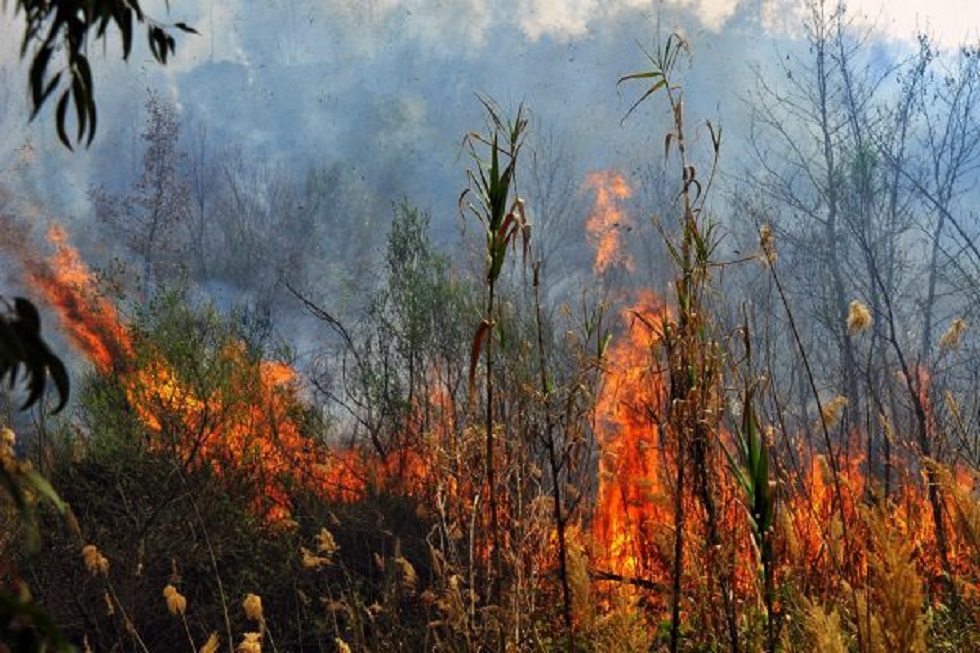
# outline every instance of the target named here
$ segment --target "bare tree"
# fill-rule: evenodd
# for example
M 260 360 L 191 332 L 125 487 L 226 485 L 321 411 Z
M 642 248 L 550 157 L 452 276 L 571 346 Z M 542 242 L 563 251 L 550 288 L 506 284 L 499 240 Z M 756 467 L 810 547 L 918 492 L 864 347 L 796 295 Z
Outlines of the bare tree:
M 139 286 L 140 294 L 145 298 L 150 296 L 159 282 L 173 276 L 182 265 L 186 246 L 177 227 L 186 223 L 190 212 L 190 197 L 188 181 L 181 175 L 185 154 L 179 149 L 180 125 L 175 108 L 150 90 L 145 106 L 145 122 L 141 138 L 144 144 L 143 165 L 141 173 L 131 193 L 121 196 L 113 195 L 101 187 L 93 190 L 91 194 L 97 218 L 107 223 L 118 237 L 143 266 Z

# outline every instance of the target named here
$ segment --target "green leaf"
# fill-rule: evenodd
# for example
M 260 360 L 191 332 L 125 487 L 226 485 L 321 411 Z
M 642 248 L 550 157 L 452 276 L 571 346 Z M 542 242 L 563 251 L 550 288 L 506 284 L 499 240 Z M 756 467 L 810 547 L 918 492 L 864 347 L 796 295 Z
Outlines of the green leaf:
M 621 77 L 617 80 L 616 84 L 619 85 L 626 81 L 640 79 L 663 78 L 663 74 L 658 71 L 647 71 L 649 72 L 635 73 L 626 75 Z
M 51 91 L 45 88 L 44 79 L 49 61 L 53 51 L 52 47 L 46 46 L 41 48 L 35 57 L 31 65 L 29 73 L 29 84 L 31 89 L 33 110 L 31 116 L 32 119 L 36 116 L 43 104 L 44 100 Z
M 667 83 L 662 80 L 649 89 L 637 100 L 631 105 L 621 122 L 624 122 L 635 110 L 639 106 L 649 97 L 666 84 Z
M 65 127 L 66 117 L 69 99 L 69 91 L 65 91 L 62 95 L 58 103 L 56 110 L 56 125 L 58 136 L 62 143 L 68 150 L 73 150 L 72 146 Z
M 67 505 L 60 497 L 48 480 L 34 469 L 28 469 L 23 472 L 24 479 L 39 493 L 53 504 L 59 513 L 65 513 L 67 509 Z

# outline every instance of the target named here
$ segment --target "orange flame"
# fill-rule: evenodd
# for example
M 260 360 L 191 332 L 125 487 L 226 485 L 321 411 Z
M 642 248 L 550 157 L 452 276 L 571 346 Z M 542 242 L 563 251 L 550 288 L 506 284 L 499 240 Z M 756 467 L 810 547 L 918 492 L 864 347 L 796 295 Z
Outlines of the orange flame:
M 405 426 L 405 444 L 382 460 L 358 450 L 332 450 L 305 437 L 296 371 L 283 363 L 255 360 L 240 343 L 227 344 L 216 356 L 231 372 L 221 387 L 194 387 L 161 355 L 138 364 L 130 334 L 113 304 L 95 291 L 94 277 L 68 243 L 64 230 L 56 227 L 48 233 L 55 253 L 48 259 L 25 257 L 28 278 L 54 306 L 71 341 L 104 373 L 118 373 L 132 408 L 153 436 L 153 446 L 193 465 L 208 466 L 230 490 L 245 493 L 257 513 L 273 523 L 284 523 L 291 517 L 297 490 L 346 502 L 361 499 L 372 488 L 390 482 L 428 507 L 437 505 L 453 523 L 471 523 L 468 511 L 481 488 L 465 485 L 472 475 L 457 472 L 479 464 L 481 450 L 468 455 L 457 441 L 466 425 L 454 423 L 453 393 L 439 390 L 424 400 L 428 419 L 413 413 Z M 669 317 L 668 307 L 651 292 L 645 292 L 622 314 L 631 327 L 607 349 L 603 389 L 596 402 L 595 430 L 600 449 L 598 488 L 591 526 L 594 563 L 612 574 L 660 583 L 669 577 L 674 492 L 668 471 L 676 465 L 677 452 L 657 421 L 667 397 L 666 381 L 652 350 L 659 346 L 660 327 Z M 869 553 L 875 547 L 859 512 L 868 486 L 860 457 L 852 456 L 838 464 L 843 506 L 837 505 L 835 482 L 825 460 L 811 457 L 803 465 L 798 482 L 780 485 L 775 534 L 778 573 L 816 592 L 831 592 L 844 574 L 855 582 L 867 577 Z M 741 600 L 754 594 L 758 581 L 757 553 L 751 547 L 743 499 L 722 460 L 709 461 L 717 483 L 719 515 L 726 542 L 733 542 L 734 592 Z M 932 515 L 919 471 L 911 470 L 887 505 L 888 518 L 913 541 L 916 564 L 934 579 L 942 576 Z M 631 264 L 618 237 L 627 219 L 614 205 L 630 194 L 620 174 L 595 172 L 588 181 L 597 191 L 597 206 L 610 205 L 614 213 L 595 211 L 589 222 L 597 244 L 596 272 Z M 976 563 L 967 545 L 950 529 L 949 556 L 954 574 L 976 580 Z M 691 499 L 684 533 L 688 542 L 698 542 L 701 515 Z M 953 481 L 965 497 L 976 491 L 975 478 L 955 470 Z M 704 568 L 704 547 L 688 547 L 688 569 Z M 848 542 L 834 522 L 847 522 Z M 685 575 L 685 584 L 701 582 L 697 573 Z M 925 388 L 929 378 L 920 370 L 920 387 Z M 578 524 L 568 529 L 577 539 Z M 424 501 L 438 494 L 439 501 Z
M 595 201 L 593 209 L 586 222 L 586 230 L 596 249 L 594 272 L 600 276 L 610 269 L 619 266 L 632 271 L 633 261 L 622 241 L 623 230 L 630 231 L 633 227 L 632 219 L 618 206 L 621 201 L 630 197 L 632 192 L 623 176 L 615 171 L 596 171 L 588 174 L 584 186 L 595 191 Z
M 651 292 L 644 292 L 633 307 L 624 311 L 624 317 L 632 323 L 624 338 L 613 343 L 608 350 L 606 381 L 596 407 L 597 435 L 601 451 L 598 494 L 592 531 L 602 550 L 600 556 L 613 572 L 626 576 L 637 576 L 649 571 L 653 526 L 669 519 L 667 496 L 661 476 L 666 461 L 654 415 L 661 412 L 665 395 L 663 377 L 652 366 L 651 348 L 657 346 L 659 338 L 656 328 L 665 317 L 666 308 Z
M 313 443 L 304 433 L 297 416 L 303 411 L 297 395 L 296 371 L 284 363 L 251 360 L 241 344 L 228 345 L 219 355 L 232 376 L 220 387 L 197 392 L 181 379 L 163 356 L 151 356 L 144 364 L 137 361 L 131 336 L 114 305 L 98 293 L 94 276 L 69 243 L 64 229 L 55 225 L 47 235 L 55 251 L 48 259 L 20 251 L 29 281 L 57 311 L 62 326 L 70 341 L 103 373 L 118 372 L 129 402 L 146 427 L 157 436 L 151 445 L 159 451 L 169 451 L 191 467 L 204 464 L 229 482 L 237 483 L 252 497 L 255 509 L 273 522 L 290 516 L 292 490 L 300 489 L 349 500 L 361 495 L 366 486 L 365 474 L 351 474 L 351 466 L 362 468 L 354 453 L 332 452 Z
M 42 293 L 49 304 L 56 309 L 63 328 L 72 343 L 94 363 L 101 372 L 108 372 L 116 365 L 131 359 L 133 352 L 131 339 L 122 324 L 115 306 L 98 293 L 93 275 L 72 247 L 68 244 L 65 229 L 56 225 L 49 228 L 48 237 L 56 252 L 47 260 L 29 256 L 23 261 L 28 273 L 28 281 Z

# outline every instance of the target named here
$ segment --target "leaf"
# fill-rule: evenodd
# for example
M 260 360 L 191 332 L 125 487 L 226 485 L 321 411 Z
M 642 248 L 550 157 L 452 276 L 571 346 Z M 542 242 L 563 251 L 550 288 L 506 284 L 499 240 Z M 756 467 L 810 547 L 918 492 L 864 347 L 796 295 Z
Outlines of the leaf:
M 65 513 L 67 509 L 67 504 L 61 498 L 48 480 L 34 469 L 28 469 L 23 472 L 24 479 L 40 494 L 51 502 L 60 513 Z
M 32 113 L 31 120 L 35 116 L 51 94 L 56 90 L 61 80 L 62 72 L 59 72 L 54 75 L 42 92 L 40 98 L 35 104 L 35 108 Z
M 133 29 L 132 24 L 133 10 L 127 7 L 122 10 L 122 13 L 115 16 L 115 21 L 117 26 L 120 31 L 123 47 L 123 60 L 128 59 L 132 45 L 132 39 Z
M 80 54 L 76 59 L 75 64 L 81 79 L 82 86 L 84 91 L 83 98 L 85 102 L 85 114 L 87 114 L 89 123 L 87 145 L 91 144 L 93 138 L 96 130 L 96 106 L 94 100 L 94 84 L 90 66 L 86 57 Z
M 50 372 L 59 395 L 59 402 L 54 412 L 60 411 L 67 402 L 70 390 L 70 384 L 67 370 L 61 360 L 51 352 L 50 348 L 41 336 L 41 318 L 35 305 L 28 299 L 21 297 L 15 297 L 13 303 L 14 312 L 12 316 L 0 316 L 0 381 L 9 374 L 9 381 L 11 388 L 16 384 L 19 367 L 24 365 L 28 396 L 21 409 L 25 410 L 42 398 L 46 386 L 47 376 Z
M 69 99 L 69 91 L 66 90 L 62 95 L 58 103 L 56 110 L 56 125 L 58 136 L 64 146 L 70 150 L 73 150 L 71 143 L 65 128 L 66 116 Z
M 471 404 L 474 402 L 476 390 L 476 370 L 479 358 L 484 344 L 490 332 L 493 323 L 486 317 L 481 322 L 475 334 L 471 348 L 471 354 L 468 379 L 469 381 L 469 400 Z
M 87 109 L 88 103 L 85 97 L 86 91 L 80 79 L 75 75 L 72 85 L 72 93 L 76 110 L 77 126 L 77 131 L 76 140 L 80 142 L 84 135 L 87 125 Z
M 173 25 L 178 29 L 188 33 L 192 33 L 197 35 L 201 34 L 197 30 L 182 22 L 178 22 Z
M 716 154 L 720 151 L 722 131 L 721 126 L 716 130 L 710 119 L 706 123 L 709 130 L 712 143 L 713 150 Z
M 33 108 L 31 116 L 32 119 L 36 116 L 43 104 L 44 100 L 50 92 L 49 88 L 45 89 L 44 78 L 50 58 L 53 52 L 53 48 L 49 46 L 44 46 L 38 53 L 32 62 L 29 73 L 29 83 L 32 94 L 32 102 Z
M 28 336 L 40 338 L 41 322 L 40 315 L 38 309 L 29 299 L 22 297 L 14 297 L 14 308 L 17 318 L 17 323 L 25 329 Z
M 649 89 L 637 100 L 631 106 L 621 121 L 621 122 L 625 122 L 634 111 L 638 107 L 648 98 L 661 88 L 666 85 L 666 80 L 660 80 Z
M 663 78 L 663 74 L 658 71 L 651 71 L 647 72 L 629 74 L 621 77 L 616 82 L 617 86 L 626 81 L 640 79 Z

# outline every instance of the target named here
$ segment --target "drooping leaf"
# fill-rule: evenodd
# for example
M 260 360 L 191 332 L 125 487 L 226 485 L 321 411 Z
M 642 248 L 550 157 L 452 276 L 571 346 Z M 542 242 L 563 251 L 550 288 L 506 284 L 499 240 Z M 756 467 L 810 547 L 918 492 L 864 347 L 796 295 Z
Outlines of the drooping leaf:
M 59 139 L 69 150 L 73 149 L 65 127 L 69 97 L 69 91 L 64 91 L 58 103 L 56 110 L 56 127 Z
M 65 513 L 68 507 L 64 500 L 60 497 L 48 480 L 34 469 L 28 469 L 23 472 L 24 478 L 32 488 L 53 504 L 56 509 L 61 513 Z
M 475 401 L 476 385 L 476 372 L 479 359 L 484 343 L 489 335 L 492 324 L 488 318 L 481 321 L 475 334 L 471 347 L 471 353 L 468 378 L 469 400 L 471 405 Z
M 71 390 L 67 371 L 62 361 L 54 355 L 41 335 L 41 318 L 36 306 L 27 298 L 17 297 L 13 303 L 13 313 L 0 316 L 0 382 L 8 375 L 11 388 L 18 382 L 19 369 L 23 367 L 25 371 L 25 382 L 28 395 L 21 409 L 26 409 L 40 401 L 47 386 L 47 376 L 51 374 L 59 399 L 54 412 L 59 412 L 66 404 Z
M 169 56 L 175 53 L 176 41 L 169 31 L 179 30 L 185 33 L 198 33 L 194 28 L 183 22 L 168 25 L 149 19 L 135 0 L 114 0 L 110 2 L 93 2 L 89 0 L 57 0 L 49 3 L 36 0 L 21 0 L 15 4 L 18 10 L 23 9 L 25 14 L 20 56 L 25 59 L 31 51 L 28 80 L 31 115 L 32 121 L 51 97 L 58 91 L 59 97 L 55 121 L 59 139 L 67 148 L 72 149 L 65 123 L 68 102 L 74 101 L 78 125 L 78 142 L 91 143 L 96 132 L 96 102 L 93 78 L 87 56 L 92 41 L 106 39 L 111 24 L 119 30 L 123 60 L 128 59 L 132 50 L 134 19 L 145 27 L 152 55 L 159 64 L 165 65 Z
M 46 87 L 44 79 L 47 71 L 47 67 L 53 52 L 53 48 L 46 46 L 41 48 L 32 63 L 29 72 L 29 83 L 32 95 L 32 103 L 33 105 L 32 116 L 36 115 L 44 101 L 50 93 L 52 89 Z

